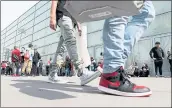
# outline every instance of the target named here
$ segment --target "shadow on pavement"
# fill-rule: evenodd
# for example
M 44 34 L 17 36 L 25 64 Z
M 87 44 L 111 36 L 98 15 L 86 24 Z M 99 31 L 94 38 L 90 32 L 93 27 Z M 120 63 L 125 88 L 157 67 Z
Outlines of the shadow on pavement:
M 99 94 L 100 93 L 98 89 L 96 88 L 98 87 L 84 86 L 76 85 L 71 83 L 69 84 L 63 84 L 53 83 L 55 84 L 44 82 L 46 81 L 34 80 L 11 80 L 17 83 L 13 84 L 10 85 L 12 86 L 20 89 L 19 91 L 30 96 L 37 97 L 50 100 L 63 99 L 72 98 L 76 98 L 76 97 L 65 93 L 63 92 L 69 91 L 67 92 L 82 93 L 88 93 Z

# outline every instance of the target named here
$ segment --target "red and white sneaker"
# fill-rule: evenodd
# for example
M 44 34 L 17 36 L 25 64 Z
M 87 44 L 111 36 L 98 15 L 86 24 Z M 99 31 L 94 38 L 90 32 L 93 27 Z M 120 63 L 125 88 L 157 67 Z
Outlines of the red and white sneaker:
M 99 85 L 98 89 L 101 91 L 105 92 L 106 93 L 117 95 L 123 96 L 136 97 L 147 97 L 151 95 L 152 93 L 152 91 L 147 87 L 143 86 L 139 86 L 133 83 L 129 80 L 127 75 L 125 73 L 123 69 L 124 68 L 121 68 L 115 72 L 112 73 L 102 74 Z
M 12 77 L 16 77 L 16 74 L 13 74 Z

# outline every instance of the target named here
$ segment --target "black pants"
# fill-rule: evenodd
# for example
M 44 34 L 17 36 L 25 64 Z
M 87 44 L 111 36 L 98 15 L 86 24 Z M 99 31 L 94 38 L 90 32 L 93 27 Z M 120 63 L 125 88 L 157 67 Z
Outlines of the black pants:
M 31 74 L 35 76 L 37 75 L 37 69 L 38 71 L 37 67 L 37 63 L 32 63 L 32 69 Z
M 154 61 L 155 65 L 155 73 L 157 76 L 158 67 L 159 69 L 159 74 L 162 75 L 162 69 L 163 61 Z
M 9 66 L 7 66 L 6 69 L 6 75 L 12 75 L 12 68 Z
M 41 75 L 39 74 L 43 75 L 42 71 L 43 71 L 42 67 L 38 67 L 38 75 Z
M 1 70 L 1 75 L 4 75 L 6 71 L 5 67 L 4 69 L 3 67 Z
M 170 65 L 171 77 L 172 75 L 172 59 L 169 60 Z

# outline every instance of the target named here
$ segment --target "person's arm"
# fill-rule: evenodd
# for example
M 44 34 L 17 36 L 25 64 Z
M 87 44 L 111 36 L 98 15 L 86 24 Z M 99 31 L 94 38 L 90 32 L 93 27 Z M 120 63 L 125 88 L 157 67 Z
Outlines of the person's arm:
M 153 54 L 153 49 L 155 48 L 152 48 L 149 53 L 150 56 L 153 60 L 152 52 Z
M 161 49 L 162 51 L 162 56 L 164 60 L 165 55 L 163 49 Z
M 51 8 L 50 15 L 50 28 L 54 30 L 56 30 L 56 12 L 58 0 L 52 0 Z

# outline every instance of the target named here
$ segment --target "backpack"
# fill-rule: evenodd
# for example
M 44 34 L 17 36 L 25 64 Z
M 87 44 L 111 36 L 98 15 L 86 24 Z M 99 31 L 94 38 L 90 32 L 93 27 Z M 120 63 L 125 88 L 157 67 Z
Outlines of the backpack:
M 116 16 L 128 16 L 135 15 L 139 14 L 139 10 L 143 5 L 144 1 L 143 0 L 137 1 L 112 1 L 114 0 L 108 1 L 85 1 L 67 0 L 67 1 L 64 7 L 74 18 L 76 20 L 81 23 L 88 22 L 96 21 L 105 19 Z
M 28 60 L 30 57 L 29 52 L 26 52 L 24 55 L 24 59 Z

